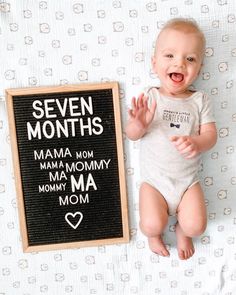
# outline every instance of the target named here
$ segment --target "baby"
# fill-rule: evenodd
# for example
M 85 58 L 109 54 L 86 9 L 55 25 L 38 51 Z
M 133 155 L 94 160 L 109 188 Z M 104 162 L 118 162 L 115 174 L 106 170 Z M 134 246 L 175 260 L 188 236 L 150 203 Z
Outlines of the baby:
M 150 249 L 157 254 L 164 256 L 169 256 L 169 252 L 162 239 L 163 232 L 168 222 L 168 215 L 177 215 L 176 231 L 178 254 L 180 259 L 189 259 L 194 253 L 194 247 L 191 238 L 201 235 L 206 227 L 207 219 L 204 195 L 200 185 L 198 174 L 201 153 L 207 151 L 215 145 L 217 138 L 216 128 L 211 103 L 208 96 L 203 91 L 194 91 L 189 88 L 192 83 L 198 76 L 202 66 L 205 49 L 205 37 L 195 22 L 185 19 L 173 19 L 164 26 L 157 39 L 152 64 L 153 70 L 160 80 L 160 87 L 151 87 L 146 94 L 142 93 L 138 98 L 132 97 L 132 107 L 129 111 L 130 118 L 126 127 L 126 134 L 132 140 L 140 140 L 140 162 L 141 180 L 139 204 L 140 208 L 140 227 L 143 233 L 147 236 Z

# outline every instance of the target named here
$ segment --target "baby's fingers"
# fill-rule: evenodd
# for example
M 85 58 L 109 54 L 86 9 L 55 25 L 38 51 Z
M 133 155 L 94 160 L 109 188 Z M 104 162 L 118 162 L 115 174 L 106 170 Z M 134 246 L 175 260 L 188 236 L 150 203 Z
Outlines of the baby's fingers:
M 171 140 L 176 148 L 181 154 L 185 154 L 187 151 L 188 153 L 191 148 L 191 144 L 192 146 L 191 142 L 189 142 L 187 138 L 183 136 L 174 136 L 169 140 Z
M 195 157 L 196 155 L 197 157 L 198 152 L 196 151 L 194 151 L 185 156 L 186 159 L 191 159 Z
M 186 141 L 186 138 L 183 136 L 172 136 L 170 139 L 174 144 L 176 147 L 180 146 L 182 144 Z
M 137 104 L 138 108 L 143 108 L 145 104 L 146 97 L 145 97 L 144 93 L 141 93 L 138 98 Z
M 136 97 L 132 97 L 131 105 L 133 110 L 137 108 L 137 106 Z
M 132 109 L 128 109 L 128 113 L 130 118 L 134 118 L 135 116 L 135 111 Z
M 170 139 L 174 144 L 176 148 L 179 152 L 182 155 L 187 159 L 191 159 L 195 157 L 198 153 L 198 151 L 195 144 L 191 140 L 190 141 L 188 137 L 184 136 L 174 136 L 170 138 Z
M 179 149 L 180 153 L 183 154 L 188 154 L 192 152 L 194 148 L 194 146 L 193 145 L 189 143 L 189 144 L 182 145 L 182 148 Z

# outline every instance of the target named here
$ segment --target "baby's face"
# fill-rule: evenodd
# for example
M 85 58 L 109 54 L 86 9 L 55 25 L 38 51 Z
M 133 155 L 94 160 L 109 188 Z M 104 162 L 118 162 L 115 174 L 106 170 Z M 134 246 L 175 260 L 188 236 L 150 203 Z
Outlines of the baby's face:
M 203 44 L 201 39 L 197 33 L 185 33 L 172 29 L 165 29 L 159 36 L 157 41 L 155 54 L 152 59 L 153 70 L 157 75 L 161 83 L 160 91 L 164 94 L 170 96 L 188 97 L 189 93 L 188 88 L 197 77 L 201 68 L 203 57 Z

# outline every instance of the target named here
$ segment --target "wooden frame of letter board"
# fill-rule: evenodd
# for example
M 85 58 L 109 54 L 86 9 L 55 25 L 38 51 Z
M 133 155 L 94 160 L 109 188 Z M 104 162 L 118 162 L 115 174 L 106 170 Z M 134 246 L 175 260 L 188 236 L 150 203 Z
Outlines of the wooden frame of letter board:
M 28 88 L 8 89 L 6 90 L 8 115 L 9 124 L 11 141 L 16 188 L 18 205 L 20 228 L 22 237 L 23 251 L 28 252 L 40 251 L 57 250 L 69 248 L 76 248 L 109 244 L 125 243 L 129 242 L 129 232 L 128 217 L 127 198 L 124 163 L 123 147 L 121 123 L 120 116 L 119 93 L 119 86 L 118 82 L 108 82 L 110 83 L 87 84 L 46 87 Z M 16 126 L 14 114 L 13 97 L 20 96 L 24 96 L 38 94 L 64 93 L 65 92 L 70 93 L 82 91 L 97 90 L 103 90 L 106 89 L 112 89 L 113 102 L 116 137 L 117 154 L 119 174 L 120 191 L 121 213 L 122 221 L 123 237 L 118 237 L 105 239 L 89 240 L 74 242 L 67 242 L 51 244 L 33 245 L 29 245 L 25 211 L 24 198 L 22 186 L 20 163 L 17 140 Z

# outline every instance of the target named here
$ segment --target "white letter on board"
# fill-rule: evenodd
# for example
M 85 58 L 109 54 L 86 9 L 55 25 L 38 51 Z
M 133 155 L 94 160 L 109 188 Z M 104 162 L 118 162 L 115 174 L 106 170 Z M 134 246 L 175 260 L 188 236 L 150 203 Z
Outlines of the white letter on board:
M 39 120 L 36 124 L 34 130 L 32 127 L 30 122 L 27 122 L 27 126 L 28 138 L 30 141 L 32 138 L 32 137 L 40 139 L 42 138 L 41 135 L 41 131 L 40 124 Z

